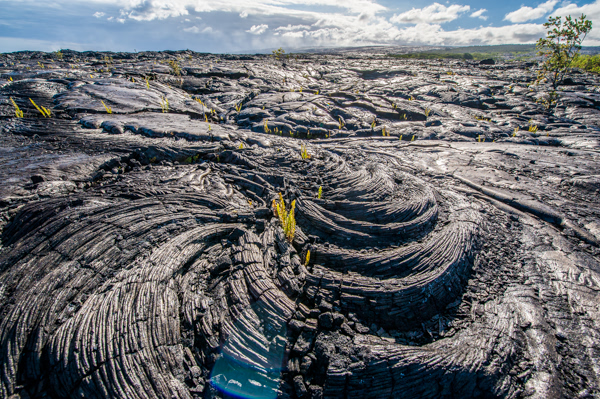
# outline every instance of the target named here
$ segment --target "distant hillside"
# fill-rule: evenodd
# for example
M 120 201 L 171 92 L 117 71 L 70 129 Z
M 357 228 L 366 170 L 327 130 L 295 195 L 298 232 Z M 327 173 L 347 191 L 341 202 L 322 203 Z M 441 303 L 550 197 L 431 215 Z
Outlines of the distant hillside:
M 461 53 L 459 54 L 470 53 L 494 54 L 497 53 L 520 53 L 535 52 L 535 44 L 507 44 L 505 45 L 474 46 L 462 47 L 447 47 L 442 50 L 434 50 L 423 52 L 426 53 L 442 52 L 454 54 Z
M 457 47 L 439 47 L 429 50 L 421 50 L 410 52 L 391 52 L 387 55 L 394 57 L 401 58 L 432 59 L 468 59 L 479 60 L 487 58 L 493 58 L 497 60 L 525 60 L 537 57 L 535 44 L 508 44 L 504 45 L 475 46 Z M 581 54 L 589 55 L 600 54 L 600 47 L 582 47 Z

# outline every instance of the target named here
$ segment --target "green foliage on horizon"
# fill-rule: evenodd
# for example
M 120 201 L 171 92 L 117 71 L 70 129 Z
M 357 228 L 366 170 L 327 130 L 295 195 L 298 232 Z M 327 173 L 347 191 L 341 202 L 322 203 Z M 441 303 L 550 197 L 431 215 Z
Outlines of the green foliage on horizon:
M 583 55 L 578 54 L 574 58 L 571 64 L 571 67 L 580 68 L 588 72 L 600 74 L 600 55 Z
M 475 53 L 466 53 L 462 54 L 442 52 L 418 52 L 420 53 L 400 54 L 389 55 L 396 58 L 415 59 L 446 59 L 469 60 L 480 60 L 484 59 L 491 58 L 489 54 Z
M 511 57 L 516 57 L 528 55 L 535 55 L 535 45 L 514 45 L 510 44 L 508 45 L 472 46 L 440 49 L 404 54 L 389 54 L 389 56 L 399 58 L 422 59 L 467 59 L 480 60 L 492 58 L 498 59 L 506 56 Z

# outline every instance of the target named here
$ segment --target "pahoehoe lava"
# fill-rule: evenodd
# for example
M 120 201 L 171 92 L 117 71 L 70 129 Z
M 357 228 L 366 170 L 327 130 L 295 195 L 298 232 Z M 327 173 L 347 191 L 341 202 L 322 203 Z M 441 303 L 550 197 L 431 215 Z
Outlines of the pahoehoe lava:
M 600 243 L 599 175 L 600 99 L 597 76 L 580 73 L 561 86 L 558 108 L 548 113 L 537 100 L 548 87 L 529 88 L 536 67 L 522 62 L 481 65 L 473 61 L 397 60 L 374 50 L 344 54 L 305 54 L 283 61 L 264 56 L 218 56 L 189 52 L 97 53 L 64 51 L 61 60 L 52 54 L 27 52 L 0 55 L 0 228 L 0 397 L 12 398 L 339 398 L 451 398 L 591 398 L 600 396 Z M 281 194 L 289 210 L 294 200 L 296 231 L 290 243 L 272 206 Z M 42 117 L 32 103 L 51 109 L 51 117 Z M 175 75 L 168 61 L 181 65 L 181 75 Z M 25 114 L 16 118 L 11 98 Z

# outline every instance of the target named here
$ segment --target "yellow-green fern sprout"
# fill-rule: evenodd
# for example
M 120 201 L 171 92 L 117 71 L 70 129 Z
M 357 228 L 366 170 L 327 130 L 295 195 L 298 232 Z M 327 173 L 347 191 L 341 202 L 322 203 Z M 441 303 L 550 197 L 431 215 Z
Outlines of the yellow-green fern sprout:
M 10 100 L 12 103 L 15 109 L 15 114 L 17 118 L 23 118 L 24 113 L 23 112 L 18 106 L 11 96 Z
M 30 97 L 29 99 L 30 101 L 36 108 L 44 117 L 49 117 L 51 116 L 51 112 L 46 108 L 42 106 L 41 107 L 36 104 Z
M 301 156 L 303 160 L 309 159 L 311 157 L 307 150 L 307 148 L 303 143 L 301 146 Z
M 296 223 L 294 215 L 295 209 L 295 200 L 292 201 L 291 206 L 289 211 L 286 210 L 286 205 L 280 192 L 279 197 L 280 201 L 273 200 L 273 205 L 281 223 L 283 229 L 286 237 L 288 241 L 292 242 L 295 234 Z
M 112 108 L 107 106 L 104 102 L 105 101 L 101 100 L 102 105 L 105 107 L 106 111 L 108 114 L 112 114 Z
M 169 109 L 169 102 L 167 98 L 165 97 L 161 97 L 161 108 L 163 113 L 168 113 Z

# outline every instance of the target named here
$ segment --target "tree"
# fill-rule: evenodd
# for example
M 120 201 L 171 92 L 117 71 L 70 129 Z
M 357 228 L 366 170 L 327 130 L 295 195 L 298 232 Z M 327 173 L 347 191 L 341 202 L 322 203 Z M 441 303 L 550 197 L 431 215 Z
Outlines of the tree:
M 543 25 L 548 29 L 546 37 L 538 39 L 536 46 L 539 55 L 544 56 L 544 61 L 539 72 L 536 80 L 536 84 L 546 81 L 552 84 L 551 100 L 556 101 L 556 88 L 563 79 L 567 72 L 574 58 L 579 52 L 581 48 L 581 44 L 592 27 L 592 22 L 586 19 L 586 16 L 582 14 L 580 18 L 573 19 L 568 15 L 563 22 L 561 17 L 549 17 L 549 21 Z

